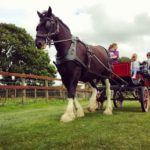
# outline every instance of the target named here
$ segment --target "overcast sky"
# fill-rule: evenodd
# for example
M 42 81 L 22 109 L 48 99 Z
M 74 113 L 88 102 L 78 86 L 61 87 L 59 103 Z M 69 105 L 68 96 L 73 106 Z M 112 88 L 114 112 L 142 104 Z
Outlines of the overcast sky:
M 145 56 L 148 51 L 150 51 L 150 0 L 0 0 L 0 22 L 12 23 L 24 28 L 35 38 L 35 29 L 38 22 L 37 10 L 42 11 L 48 9 L 48 6 L 51 6 L 54 14 L 60 18 L 68 25 L 71 30 L 73 35 L 78 36 L 82 40 L 89 44 L 96 44 L 104 46 L 106 49 L 113 42 L 118 43 L 118 49 L 120 52 L 120 56 L 126 56 L 130 57 L 135 51 L 139 56 L 139 60 L 142 60 L 146 58 Z M 48 49 L 50 57 L 54 60 L 54 56 L 56 52 L 54 48 Z

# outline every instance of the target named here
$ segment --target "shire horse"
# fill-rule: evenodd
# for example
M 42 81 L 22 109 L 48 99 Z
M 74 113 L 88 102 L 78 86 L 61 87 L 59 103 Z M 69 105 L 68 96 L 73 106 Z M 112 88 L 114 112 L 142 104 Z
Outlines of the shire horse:
M 52 13 L 51 7 L 49 7 L 48 10 L 41 13 L 37 11 L 40 21 L 36 29 L 36 38 L 35 43 L 38 49 L 44 48 L 48 45 L 54 44 L 57 51 L 55 64 L 61 76 L 62 81 L 66 88 L 68 93 L 68 104 L 66 109 L 64 113 L 61 117 L 61 122 L 68 122 L 73 120 L 77 117 L 84 117 L 84 112 L 82 107 L 77 99 L 75 95 L 78 81 L 86 82 L 90 83 L 92 89 L 92 93 L 88 109 L 91 113 L 97 109 L 96 94 L 97 96 L 97 88 L 96 84 L 100 81 L 106 85 L 106 92 L 107 96 L 106 107 L 103 114 L 111 115 L 112 113 L 111 93 L 109 80 L 111 67 L 110 64 L 110 58 L 108 53 L 106 49 L 101 46 L 92 46 L 86 44 L 76 37 L 72 35 L 70 30 L 66 24 Z

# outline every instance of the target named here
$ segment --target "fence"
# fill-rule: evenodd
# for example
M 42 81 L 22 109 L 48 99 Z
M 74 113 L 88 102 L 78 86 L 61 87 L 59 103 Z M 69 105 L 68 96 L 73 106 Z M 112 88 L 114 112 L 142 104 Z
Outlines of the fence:
M 22 102 L 23 102 L 27 99 L 25 98 L 33 98 L 35 99 L 41 97 L 46 99 L 47 100 L 51 98 L 64 99 L 66 98 L 67 94 L 65 87 L 62 84 L 61 79 L 54 78 L 45 76 L 40 76 L 29 74 L 12 73 L 6 72 L 0 72 L 0 78 L 1 76 L 0 83 L 0 100 L 3 100 L 9 98 L 18 98 L 16 97 L 22 98 Z M 81 89 L 80 86 L 78 86 L 77 91 L 77 97 L 84 98 L 88 98 L 91 92 L 91 91 L 87 89 Z M 52 84 L 56 82 L 60 82 L 59 85 L 54 85 Z M 7 80 L 2 80 L 5 78 L 7 78 Z

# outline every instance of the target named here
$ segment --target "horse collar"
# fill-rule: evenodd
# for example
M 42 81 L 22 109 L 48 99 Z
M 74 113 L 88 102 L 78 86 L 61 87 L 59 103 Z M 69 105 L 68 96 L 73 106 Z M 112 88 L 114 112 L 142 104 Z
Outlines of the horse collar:
M 73 61 L 81 65 L 86 68 L 88 68 L 86 66 L 77 55 L 76 50 L 77 41 L 79 40 L 78 37 L 71 36 L 73 37 L 70 39 L 72 42 L 72 43 L 66 55 L 64 56 L 56 57 L 56 62 L 53 63 L 57 66 L 58 66 L 68 61 Z
M 56 63 L 55 64 L 59 65 L 65 62 L 66 61 L 70 61 L 75 59 L 76 57 L 76 47 L 77 37 L 72 36 L 72 40 L 71 38 L 72 43 L 66 55 L 64 56 L 57 57 L 56 55 Z
M 77 41 L 77 37 L 74 37 L 73 35 L 72 39 L 72 43 L 70 47 L 66 56 L 66 59 L 69 60 L 73 60 L 76 56 L 76 47 Z

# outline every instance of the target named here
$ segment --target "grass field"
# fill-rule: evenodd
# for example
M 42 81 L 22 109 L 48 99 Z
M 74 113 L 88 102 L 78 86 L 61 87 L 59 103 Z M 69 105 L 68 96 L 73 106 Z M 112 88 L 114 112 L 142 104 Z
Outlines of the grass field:
M 101 113 L 103 112 L 87 113 L 84 118 L 79 118 L 74 121 L 70 123 L 63 123 L 59 122 L 60 117 L 63 112 L 66 105 L 66 101 L 59 101 L 53 100 L 46 103 L 44 102 L 30 103 L 23 105 L 19 105 L 9 104 L 3 107 L 0 107 L 0 150 L 150 150 L 150 113 L 142 113 L 138 102 L 125 102 L 123 109 L 115 109 L 112 116 L 106 116 Z M 88 103 L 88 101 L 82 101 L 82 105 L 85 107 Z

